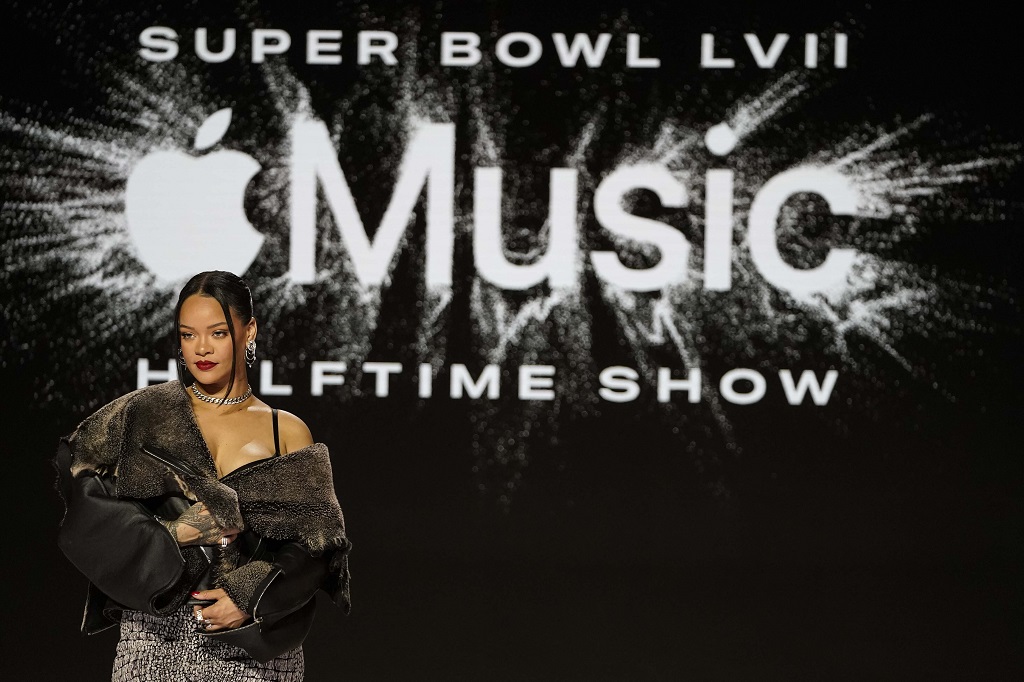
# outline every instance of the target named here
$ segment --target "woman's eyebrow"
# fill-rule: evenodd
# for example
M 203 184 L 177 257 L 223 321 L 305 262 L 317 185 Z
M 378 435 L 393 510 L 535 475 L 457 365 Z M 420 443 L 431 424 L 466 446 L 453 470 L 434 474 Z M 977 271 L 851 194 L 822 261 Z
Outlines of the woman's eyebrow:
M 207 329 L 211 329 L 218 326 L 222 325 L 227 326 L 227 322 L 218 322 L 207 326 Z M 179 324 L 179 328 L 188 329 L 195 329 L 188 325 L 183 324 Z

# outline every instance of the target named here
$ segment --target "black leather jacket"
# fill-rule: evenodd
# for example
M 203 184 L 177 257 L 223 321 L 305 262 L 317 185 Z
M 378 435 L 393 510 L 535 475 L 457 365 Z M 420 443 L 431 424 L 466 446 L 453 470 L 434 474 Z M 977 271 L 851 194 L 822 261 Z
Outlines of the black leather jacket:
M 87 419 L 71 437 L 60 441 L 57 454 L 58 486 L 67 508 L 58 536 L 59 547 L 90 582 L 82 625 L 84 633 L 98 632 L 118 622 L 124 608 L 163 617 L 185 604 L 199 580 L 216 573 L 216 582 L 199 588 L 221 587 L 253 621 L 237 629 L 204 634 L 238 645 L 259 660 L 267 660 L 300 644 L 312 622 L 315 591 L 323 588 L 347 613 L 349 606 L 347 553 L 350 547 L 335 494 L 326 446 L 317 444 L 288 455 L 248 467 L 219 480 L 182 388 L 176 382 L 142 389 L 112 402 Z M 252 542 L 235 541 L 216 562 L 209 548 L 179 547 L 154 512 L 176 494 L 181 505 L 176 513 L 199 498 L 222 525 L 245 528 Z M 148 456 L 146 443 L 174 455 L 181 468 L 172 473 Z M 263 555 L 243 554 L 245 546 L 259 548 Z M 187 488 L 190 500 L 180 496 Z
M 182 549 L 143 502 L 117 497 L 111 478 L 92 474 L 71 476 L 71 451 L 66 441 L 61 440 L 55 462 L 59 475 L 58 486 L 68 508 L 58 534 L 58 545 L 68 558 L 90 581 L 81 629 L 88 634 L 97 633 L 118 623 L 122 610 L 131 609 L 158 616 L 166 615 L 186 601 L 200 575 L 189 575 Z M 301 608 L 311 599 L 327 578 L 330 555 L 314 557 L 298 543 L 283 543 L 273 553 L 273 570 L 257 586 L 249 600 L 251 616 L 269 624 Z

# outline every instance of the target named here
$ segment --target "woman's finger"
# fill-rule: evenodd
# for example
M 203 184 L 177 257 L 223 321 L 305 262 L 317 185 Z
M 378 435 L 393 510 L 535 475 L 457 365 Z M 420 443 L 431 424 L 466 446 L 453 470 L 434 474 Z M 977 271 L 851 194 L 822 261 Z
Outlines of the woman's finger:
M 200 630 L 207 632 L 214 632 L 241 626 L 249 617 L 237 608 L 234 603 L 222 588 L 211 590 L 191 593 L 195 598 L 214 599 L 216 603 L 202 607 L 197 606 L 193 608 L 193 615 L 196 619 L 196 623 Z
M 201 600 L 218 600 L 226 596 L 226 592 L 220 588 L 203 591 L 195 591 L 191 592 L 191 597 Z M 211 608 L 216 605 L 212 605 L 206 608 Z
M 224 530 L 222 536 L 220 540 L 220 546 L 225 547 L 235 540 L 240 532 L 236 529 L 228 529 Z
M 204 631 L 213 631 L 218 629 L 222 626 L 216 624 L 215 621 L 220 619 L 210 612 L 216 605 L 212 605 L 208 607 L 194 607 L 193 612 L 193 616 L 196 621 L 197 626 Z
M 204 613 L 203 608 L 197 606 L 193 608 L 193 617 L 196 621 L 197 625 L 202 628 L 208 627 L 212 622 L 207 613 Z

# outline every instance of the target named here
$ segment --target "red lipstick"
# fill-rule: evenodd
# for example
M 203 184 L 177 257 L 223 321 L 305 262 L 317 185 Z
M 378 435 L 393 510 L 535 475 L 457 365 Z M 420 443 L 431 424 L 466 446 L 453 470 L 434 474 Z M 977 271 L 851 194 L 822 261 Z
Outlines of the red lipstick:
M 218 364 L 210 361 L 200 361 L 195 364 L 197 368 L 202 371 L 208 371 L 213 368 Z

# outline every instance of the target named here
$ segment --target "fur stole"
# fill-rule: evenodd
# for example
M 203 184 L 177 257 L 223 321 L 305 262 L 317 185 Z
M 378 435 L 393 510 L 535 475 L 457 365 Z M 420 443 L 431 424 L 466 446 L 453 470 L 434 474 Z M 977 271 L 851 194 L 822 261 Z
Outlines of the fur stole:
M 86 471 L 114 477 L 118 497 L 144 499 L 183 493 L 190 499 L 203 502 L 220 525 L 252 530 L 270 539 L 297 541 L 315 554 L 334 550 L 331 568 L 336 582 L 330 591 L 337 601 L 347 602 L 348 575 L 346 554 L 350 544 L 346 537 L 343 515 L 334 491 L 331 463 L 327 447 L 320 442 L 291 453 L 247 465 L 218 480 L 216 466 L 199 429 L 185 388 L 177 380 L 141 389 L 114 400 L 83 421 L 69 439 L 73 454 L 72 473 L 77 476 Z M 141 451 L 143 445 L 170 453 L 194 473 L 173 472 Z

